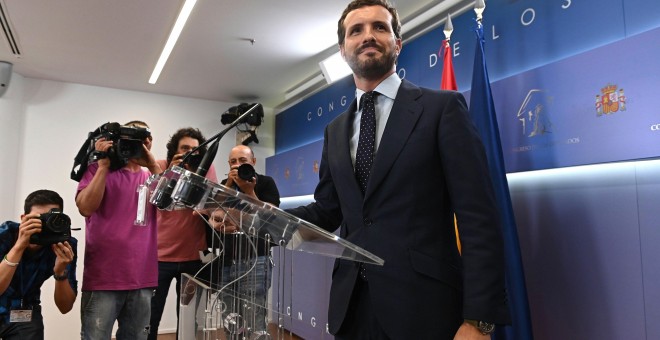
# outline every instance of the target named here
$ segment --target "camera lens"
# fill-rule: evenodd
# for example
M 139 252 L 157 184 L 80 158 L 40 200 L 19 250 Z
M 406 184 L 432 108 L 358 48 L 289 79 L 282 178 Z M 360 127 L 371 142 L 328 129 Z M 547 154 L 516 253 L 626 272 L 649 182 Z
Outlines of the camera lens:
M 251 164 L 246 163 L 241 165 L 237 168 L 239 178 L 243 179 L 243 180 L 251 182 L 256 175 L 256 172 L 254 168 Z

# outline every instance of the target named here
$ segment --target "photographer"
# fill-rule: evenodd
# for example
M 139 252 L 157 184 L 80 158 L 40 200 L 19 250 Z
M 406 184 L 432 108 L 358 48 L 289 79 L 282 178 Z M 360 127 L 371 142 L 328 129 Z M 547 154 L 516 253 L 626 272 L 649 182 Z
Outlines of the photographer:
M 122 126 L 120 139 L 102 137 L 94 140 L 94 147 L 100 154 L 97 162 L 88 165 L 77 189 L 76 203 L 80 213 L 86 217 L 86 237 L 81 306 L 82 339 L 110 339 L 114 323 L 118 321 L 117 339 L 146 339 L 149 332 L 150 306 L 153 289 L 158 284 L 156 211 L 154 207 L 146 203 L 146 191 L 141 189 L 150 175 L 161 173 L 161 169 L 151 153 L 152 139 L 145 122 L 133 121 Z M 115 169 L 111 156 L 121 149 L 122 141 L 131 141 L 131 137 L 146 135 L 138 153 L 132 153 L 137 158 L 121 159 L 123 167 Z M 145 204 L 138 210 L 138 201 Z
M 201 267 L 200 252 L 206 249 L 206 225 L 203 219 L 191 209 L 176 209 L 171 211 L 163 210 L 158 210 L 157 216 L 158 226 L 158 285 L 151 303 L 151 323 L 149 339 L 157 339 L 159 326 L 172 280 L 176 278 L 176 287 L 177 301 L 179 301 L 181 280 L 181 274 L 185 273 L 193 275 L 197 273 Z M 202 157 L 206 151 L 205 147 L 201 148 L 187 158 L 186 163 L 182 165 L 183 158 L 196 147 L 206 141 L 199 129 L 189 128 L 181 128 L 172 136 L 167 144 L 167 160 L 157 160 L 162 169 L 180 165 L 190 171 L 196 171 Z M 217 183 L 215 168 L 211 165 L 205 178 Z M 177 316 L 180 305 L 177 303 Z
M 48 190 L 37 190 L 26 197 L 24 205 L 24 212 L 19 223 L 8 221 L 0 225 L 0 254 L 4 257 L 0 266 L 0 339 L 44 339 L 44 328 L 41 310 L 41 288 L 44 282 L 53 275 L 55 280 L 54 301 L 61 313 L 65 314 L 72 309 L 77 293 L 76 267 L 77 255 L 77 240 L 70 236 L 67 241 L 47 245 L 31 244 L 31 238 L 49 229 L 48 220 L 43 220 L 53 208 L 61 212 L 63 207 L 63 200 L 56 192 Z
M 267 331 L 266 318 L 266 312 L 267 294 L 270 287 L 272 266 L 269 258 L 270 252 L 270 246 L 265 240 L 258 238 L 256 246 L 256 254 L 252 254 L 245 235 L 235 234 L 240 228 L 233 222 L 237 219 L 226 218 L 223 210 L 216 210 L 212 215 L 210 221 L 214 228 L 222 233 L 222 239 L 212 243 L 216 245 L 221 241 L 224 246 L 224 251 L 219 264 L 223 267 L 219 272 L 219 281 L 223 287 L 231 282 L 241 280 L 235 285 L 241 289 L 236 293 L 246 296 L 253 296 L 256 303 L 256 308 L 251 309 L 243 309 L 236 305 L 236 300 L 229 296 L 225 295 L 223 300 L 230 313 L 237 313 L 242 316 L 243 320 L 256 320 L 252 331 L 256 334 L 262 334 Z M 280 202 L 280 195 L 273 178 L 253 172 L 256 161 L 253 152 L 249 147 L 242 145 L 237 145 L 230 151 L 228 163 L 230 168 L 227 179 L 223 180 L 221 184 L 268 203 L 279 206 Z M 254 274 L 244 275 L 253 265 L 244 260 L 253 258 L 257 260 L 254 266 Z M 228 291 L 236 291 L 235 288 Z

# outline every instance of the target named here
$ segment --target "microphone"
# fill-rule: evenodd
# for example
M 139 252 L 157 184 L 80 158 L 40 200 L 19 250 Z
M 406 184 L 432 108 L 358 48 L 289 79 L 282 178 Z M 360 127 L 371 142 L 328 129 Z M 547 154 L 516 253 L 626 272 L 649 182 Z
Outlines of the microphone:
M 199 176 L 205 177 L 217 153 L 220 138 L 218 138 L 210 147 L 202 159 L 197 169 L 196 174 L 201 175 Z

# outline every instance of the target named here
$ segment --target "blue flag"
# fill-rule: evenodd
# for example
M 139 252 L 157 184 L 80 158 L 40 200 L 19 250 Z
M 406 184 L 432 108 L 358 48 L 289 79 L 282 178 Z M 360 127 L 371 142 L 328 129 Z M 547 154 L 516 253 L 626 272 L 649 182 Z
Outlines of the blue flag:
M 477 39 L 469 108 L 470 114 L 484 143 L 497 202 L 501 217 L 502 233 L 504 242 L 506 277 L 506 286 L 509 299 L 509 306 L 512 322 L 511 326 L 498 327 L 493 338 L 498 339 L 533 339 L 524 274 L 523 270 L 516 224 L 510 196 L 497 120 L 487 70 L 484 49 L 484 36 L 482 23 L 478 22 L 476 33 Z

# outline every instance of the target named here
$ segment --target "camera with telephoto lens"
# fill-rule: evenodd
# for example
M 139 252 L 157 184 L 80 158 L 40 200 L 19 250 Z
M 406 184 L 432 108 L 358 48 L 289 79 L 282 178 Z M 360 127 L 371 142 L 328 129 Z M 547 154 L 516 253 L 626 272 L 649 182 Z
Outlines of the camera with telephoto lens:
M 30 240 L 30 244 L 45 245 L 54 244 L 60 242 L 68 241 L 71 236 L 71 219 L 59 209 L 54 208 L 49 211 L 51 212 L 41 214 L 39 218 L 40 218 L 42 226 L 42 232 L 31 235 Z
M 243 179 L 245 181 L 251 182 L 254 180 L 252 179 L 256 177 L 256 172 L 254 168 L 251 164 L 247 163 L 240 165 L 237 170 L 237 174 L 239 178 Z
M 107 157 L 111 160 L 110 170 L 116 170 L 122 168 L 127 164 L 129 159 L 141 158 L 143 151 L 143 140 L 151 136 L 150 130 L 148 128 L 129 126 L 122 126 L 117 122 L 103 124 L 99 129 L 100 133 L 91 140 L 93 149 L 96 141 L 101 138 L 105 138 L 106 141 L 113 141 L 113 146 L 105 153 L 97 151 L 92 154 L 92 161 Z

